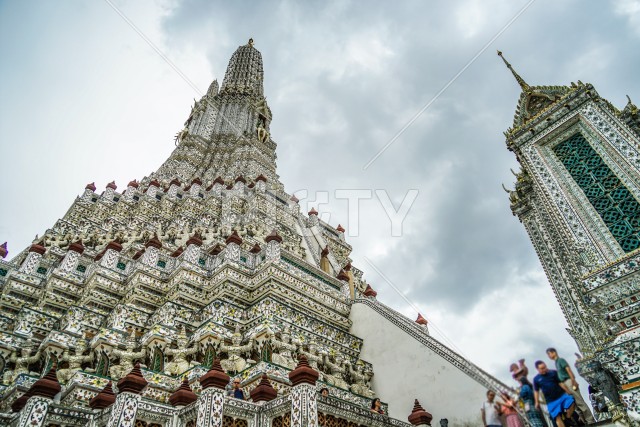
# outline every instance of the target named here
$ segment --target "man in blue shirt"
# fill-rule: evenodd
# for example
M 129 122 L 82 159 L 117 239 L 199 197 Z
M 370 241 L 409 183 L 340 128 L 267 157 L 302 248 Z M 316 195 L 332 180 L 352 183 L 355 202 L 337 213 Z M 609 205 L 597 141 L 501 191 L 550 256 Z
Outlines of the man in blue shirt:
M 236 398 L 236 399 L 247 400 L 243 390 L 241 386 L 241 382 L 240 378 L 234 378 L 233 381 L 233 388 L 227 391 L 227 395 Z
M 540 409 L 539 394 L 541 390 L 545 398 L 550 416 L 555 419 L 557 427 L 573 426 L 575 425 L 572 419 L 572 416 L 575 409 L 575 401 L 566 386 L 562 383 L 558 377 L 557 371 L 548 369 L 546 365 L 543 361 L 536 361 L 535 364 L 538 373 L 533 380 L 535 405 L 538 410 Z M 563 419 L 563 411 L 566 415 L 566 419 Z

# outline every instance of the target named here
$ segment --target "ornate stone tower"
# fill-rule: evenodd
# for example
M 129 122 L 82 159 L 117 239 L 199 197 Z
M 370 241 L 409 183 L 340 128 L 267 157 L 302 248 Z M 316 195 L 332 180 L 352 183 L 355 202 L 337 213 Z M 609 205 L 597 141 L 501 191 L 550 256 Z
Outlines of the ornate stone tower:
M 276 145 L 268 132 L 272 115 L 263 93 L 263 63 L 251 40 L 233 54 L 220 89 L 215 81 L 193 108 L 168 160 L 152 175 L 130 182 L 122 193 L 112 181 L 101 193 L 90 183 L 65 214 L 32 245 L 7 262 L 6 244 L 0 247 L 0 421 L 17 425 L 164 426 L 312 427 L 320 424 L 341 427 L 364 425 L 404 427 L 406 423 L 370 412 L 371 399 L 377 395 L 384 401 L 383 411 L 408 414 L 416 396 L 441 418 L 477 418 L 476 398 L 488 387 L 505 391 L 505 385 L 429 336 L 425 318 L 412 321 L 375 300 L 376 294 L 352 265 L 342 226 L 335 228 L 319 219 L 316 210 L 303 214 L 296 198 L 286 193 L 276 174 Z M 422 425 L 432 418 L 417 404 L 409 421 Z M 230 389 L 237 383 L 244 389 L 244 393 Z M 328 397 L 316 392 L 326 387 Z
M 599 96 L 591 84 L 573 83 L 569 86 L 530 86 L 515 72 L 510 64 L 503 58 L 522 90 L 515 114 L 513 126 L 505 132 L 508 149 L 514 152 L 521 168 L 516 177 L 515 190 L 509 192 L 512 211 L 525 226 L 567 320 L 568 329 L 584 356 L 579 362 L 580 373 L 595 387 L 617 404 L 620 396 L 632 417 L 640 417 L 640 371 L 638 361 L 640 346 L 640 199 L 640 118 L 637 107 L 629 101 L 622 111 Z

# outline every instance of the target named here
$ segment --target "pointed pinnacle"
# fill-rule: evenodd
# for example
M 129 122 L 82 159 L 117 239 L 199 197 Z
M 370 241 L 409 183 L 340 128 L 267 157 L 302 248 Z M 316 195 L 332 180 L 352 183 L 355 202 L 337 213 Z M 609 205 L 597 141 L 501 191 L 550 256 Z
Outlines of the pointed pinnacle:
M 514 77 L 522 89 L 524 91 L 528 91 L 530 90 L 530 86 L 524 81 L 513 68 L 511 64 L 505 59 L 501 51 L 497 51 L 498 56 L 500 56 L 507 67 L 512 73 Z

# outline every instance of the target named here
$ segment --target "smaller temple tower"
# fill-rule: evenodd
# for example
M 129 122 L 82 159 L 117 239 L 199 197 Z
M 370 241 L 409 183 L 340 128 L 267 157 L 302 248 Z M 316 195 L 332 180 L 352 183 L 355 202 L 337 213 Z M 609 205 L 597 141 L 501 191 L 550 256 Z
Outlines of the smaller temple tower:
M 639 320 L 640 258 L 640 121 L 637 108 L 630 100 L 624 109 L 619 110 L 608 101 L 600 97 L 593 86 L 579 81 L 568 86 L 529 86 L 498 51 L 522 90 L 517 106 L 512 127 L 505 132 L 507 148 L 515 154 L 522 168 L 516 175 L 515 191 L 508 191 L 513 213 L 525 226 L 568 323 L 568 330 L 584 356 L 578 363 L 578 370 L 592 386 L 621 408 L 625 406 L 630 418 L 640 419 L 640 324 Z

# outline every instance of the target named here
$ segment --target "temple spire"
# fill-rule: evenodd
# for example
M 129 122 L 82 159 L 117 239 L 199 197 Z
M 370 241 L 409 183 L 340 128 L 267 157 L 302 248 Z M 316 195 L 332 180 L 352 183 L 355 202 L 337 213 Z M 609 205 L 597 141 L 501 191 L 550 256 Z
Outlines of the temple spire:
M 254 41 L 251 37 L 246 45 L 240 46 L 233 54 L 229 62 L 221 87 L 221 93 L 225 93 L 256 96 L 254 97 L 263 98 L 263 80 L 264 76 L 263 69 L 263 63 L 261 54 L 254 46 Z
M 507 67 L 512 73 L 514 77 L 524 92 L 525 91 L 529 91 L 530 87 L 518 73 L 514 70 L 512 66 L 504 57 L 501 51 L 497 51 L 498 56 L 500 56 Z

